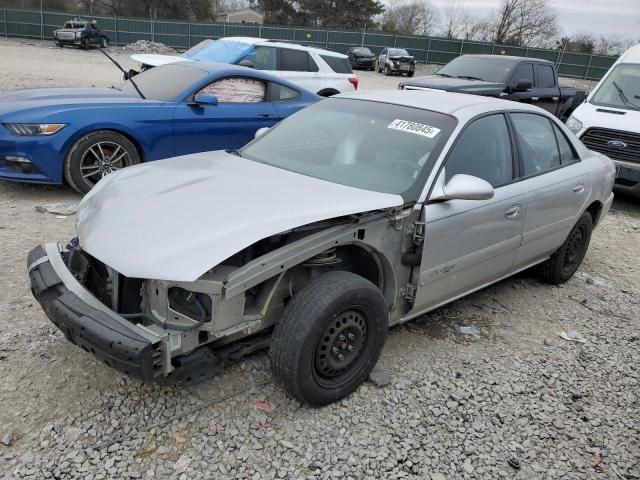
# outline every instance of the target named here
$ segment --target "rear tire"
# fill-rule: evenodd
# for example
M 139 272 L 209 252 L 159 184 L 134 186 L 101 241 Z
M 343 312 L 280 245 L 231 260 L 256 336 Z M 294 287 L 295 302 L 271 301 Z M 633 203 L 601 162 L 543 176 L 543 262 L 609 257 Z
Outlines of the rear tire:
M 72 147 L 66 157 L 64 167 L 64 175 L 67 182 L 73 189 L 82 194 L 87 194 L 100 179 L 112 172 L 131 165 L 139 164 L 141 160 L 135 145 L 124 135 L 109 130 L 99 130 L 88 134 L 80 138 Z
M 303 403 L 318 406 L 325 405 L 345 397 L 358 388 L 366 379 L 378 360 L 386 339 L 388 326 L 388 310 L 385 300 L 378 288 L 366 279 L 350 272 L 334 271 L 322 275 L 308 285 L 289 302 L 282 317 L 275 327 L 271 342 L 270 363 L 274 378 L 291 396 Z
M 542 280 L 555 285 L 561 284 L 569 280 L 577 270 L 581 264 L 587 252 L 593 228 L 593 221 L 590 213 L 585 212 L 580 218 L 569 234 L 562 246 L 546 261 L 538 267 L 539 274 Z

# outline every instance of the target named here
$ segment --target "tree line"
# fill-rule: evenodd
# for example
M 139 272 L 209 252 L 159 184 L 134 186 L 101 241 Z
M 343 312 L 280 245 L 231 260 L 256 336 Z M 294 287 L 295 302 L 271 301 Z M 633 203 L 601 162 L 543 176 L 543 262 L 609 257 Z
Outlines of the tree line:
M 450 0 L 442 7 L 438 8 L 428 0 L 134 0 L 42 0 L 44 9 L 87 13 L 95 15 L 133 16 L 160 19 L 164 18 L 215 21 L 218 14 L 248 8 L 264 14 L 264 23 L 334 28 L 375 30 L 406 35 L 431 35 L 454 39 L 491 42 L 519 46 L 566 49 L 583 53 L 619 54 L 638 40 L 615 36 L 596 36 L 588 32 L 562 36 L 555 12 L 549 0 L 499 0 L 496 8 L 487 16 L 473 15 L 465 9 L 463 0 Z M 16 6 L 22 8 L 40 8 L 41 0 L 1 0 L 0 6 Z

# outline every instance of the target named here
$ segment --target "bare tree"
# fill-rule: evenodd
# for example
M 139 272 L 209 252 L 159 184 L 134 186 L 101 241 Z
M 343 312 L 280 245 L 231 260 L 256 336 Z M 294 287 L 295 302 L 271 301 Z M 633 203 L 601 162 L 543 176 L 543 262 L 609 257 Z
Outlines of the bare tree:
M 494 42 L 499 43 L 506 43 L 518 45 L 537 46 L 544 46 L 549 44 L 552 38 L 556 36 L 558 32 L 555 14 L 550 7 L 547 0 L 501 0 L 498 8 L 494 16 Z
M 461 1 L 462 0 L 448 0 L 448 3 L 441 9 L 441 22 L 442 34 L 444 37 L 452 39 L 461 37 L 465 26 L 471 17 L 467 14 Z
M 426 0 L 413 0 L 408 3 L 401 3 L 397 0 L 392 0 L 382 15 L 381 25 L 383 30 L 404 34 L 410 34 L 429 35 L 434 29 L 437 18 L 437 10 Z

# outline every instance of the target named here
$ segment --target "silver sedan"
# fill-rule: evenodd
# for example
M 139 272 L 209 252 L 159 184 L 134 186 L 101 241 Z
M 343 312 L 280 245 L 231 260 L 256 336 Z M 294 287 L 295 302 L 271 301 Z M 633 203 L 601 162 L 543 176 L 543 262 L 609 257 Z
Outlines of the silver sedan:
M 610 158 L 590 151 L 553 116 L 535 107 L 490 98 L 440 92 L 395 91 L 342 95 L 321 101 L 281 122 L 239 151 L 203 153 L 126 168 L 104 179 L 84 198 L 78 209 L 77 238 L 65 244 L 51 243 L 34 248 L 27 259 L 33 292 L 51 320 L 75 343 L 116 369 L 149 381 L 202 381 L 219 372 L 222 365 L 261 348 L 269 348 L 272 369 L 277 382 L 299 401 L 320 406 L 348 395 L 366 379 L 383 349 L 388 327 L 408 320 L 525 269 L 535 267 L 542 280 L 556 284 L 569 280 L 579 267 L 587 251 L 592 231 L 611 208 L 615 170 Z

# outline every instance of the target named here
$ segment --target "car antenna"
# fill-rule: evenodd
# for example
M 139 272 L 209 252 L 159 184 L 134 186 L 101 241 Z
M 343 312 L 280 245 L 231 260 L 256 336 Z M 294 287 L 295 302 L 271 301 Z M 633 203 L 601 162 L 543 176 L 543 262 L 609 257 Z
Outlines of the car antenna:
M 97 49 L 110 60 L 123 72 L 125 80 L 129 80 L 131 82 L 135 89 L 142 99 L 146 99 L 146 98 L 133 80 L 118 62 L 109 55 L 102 49 Z

